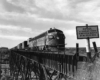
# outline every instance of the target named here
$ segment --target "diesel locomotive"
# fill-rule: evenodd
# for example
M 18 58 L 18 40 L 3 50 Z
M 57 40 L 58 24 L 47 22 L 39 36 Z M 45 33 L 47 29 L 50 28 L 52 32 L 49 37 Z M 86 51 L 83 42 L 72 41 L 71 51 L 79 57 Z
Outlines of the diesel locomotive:
M 57 29 L 53 28 L 55 29 L 50 28 L 49 30 L 35 37 L 31 38 L 30 38 L 26 41 L 23 42 L 18 45 L 18 49 L 26 49 L 35 51 L 40 50 L 47 50 L 51 51 L 58 50 L 64 50 L 65 46 L 65 36 L 63 32 L 64 31 L 62 31 L 58 29 Z
M 65 47 L 65 36 L 63 32 L 61 30 L 57 29 L 53 28 L 55 29 L 49 28 L 51 29 L 33 38 L 30 38 L 28 42 L 29 48 L 32 50 L 52 50 L 50 51 L 57 49 L 63 50 Z

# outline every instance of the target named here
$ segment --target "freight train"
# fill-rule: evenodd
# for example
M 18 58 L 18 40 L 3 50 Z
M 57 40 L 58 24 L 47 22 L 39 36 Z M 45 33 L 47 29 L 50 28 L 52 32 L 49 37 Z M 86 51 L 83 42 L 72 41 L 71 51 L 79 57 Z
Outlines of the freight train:
M 58 29 L 57 29 L 53 28 L 55 29 L 50 28 L 49 30 L 35 37 L 31 38 L 28 39 L 28 40 L 21 43 L 15 47 L 13 48 L 19 49 L 32 50 L 36 51 L 37 50 L 48 50 L 52 51 L 57 50 L 64 50 L 65 46 L 65 36 L 63 32 L 64 31 L 62 31 Z

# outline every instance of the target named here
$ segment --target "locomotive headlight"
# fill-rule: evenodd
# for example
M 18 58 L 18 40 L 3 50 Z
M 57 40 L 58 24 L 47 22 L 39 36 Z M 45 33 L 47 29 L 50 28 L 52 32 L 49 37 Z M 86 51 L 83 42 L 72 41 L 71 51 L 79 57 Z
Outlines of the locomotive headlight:
M 59 39 L 59 37 L 56 38 Z

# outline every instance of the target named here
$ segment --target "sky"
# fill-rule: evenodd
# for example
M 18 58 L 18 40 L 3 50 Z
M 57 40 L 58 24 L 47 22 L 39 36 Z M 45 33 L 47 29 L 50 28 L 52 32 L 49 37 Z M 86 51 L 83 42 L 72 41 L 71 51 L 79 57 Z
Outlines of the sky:
M 75 47 L 77 42 L 78 43 L 80 47 L 84 47 L 87 46 L 87 41 L 84 39 L 77 39 L 76 34 L 76 26 L 85 26 L 86 24 L 91 25 L 98 25 L 99 28 L 100 24 L 100 0 L 0 0 L 0 47 L 6 47 L 11 48 L 26 40 L 31 37 L 34 37 L 50 29 L 50 28 L 54 28 L 54 27 L 63 31 L 66 37 L 65 41 L 66 45 L 66 47 Z M 94 39 L 91 39 L 91 45 L 92 47 L 92 42 L 96 42 L 98 47 L 100 47 L 100 39 L 98 38 Z M 99 29 L 100 31 L 100 28 Z

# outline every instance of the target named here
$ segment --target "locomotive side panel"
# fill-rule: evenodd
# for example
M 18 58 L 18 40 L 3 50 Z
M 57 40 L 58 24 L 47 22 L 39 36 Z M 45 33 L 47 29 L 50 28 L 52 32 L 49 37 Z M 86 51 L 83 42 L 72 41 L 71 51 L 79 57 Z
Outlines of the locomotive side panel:
M 45 40 L 46 32 L 45 32 L 41 34 L 40 35 L 35 37 L 31 39 L 30 38 L 29 44 L 29 48 L 32 50 L 43 50 L 45 45 Z
M 33 40 L 29 42 L 29 47 L 31 50 L 35 50 L 37 46 L 37 40 Z
M 43 50 L 45 45 L 45 38 L 46 40 L 45 36 L 42 37 L 37 40 L 37 45 L 39 49 L 39 50 Z

